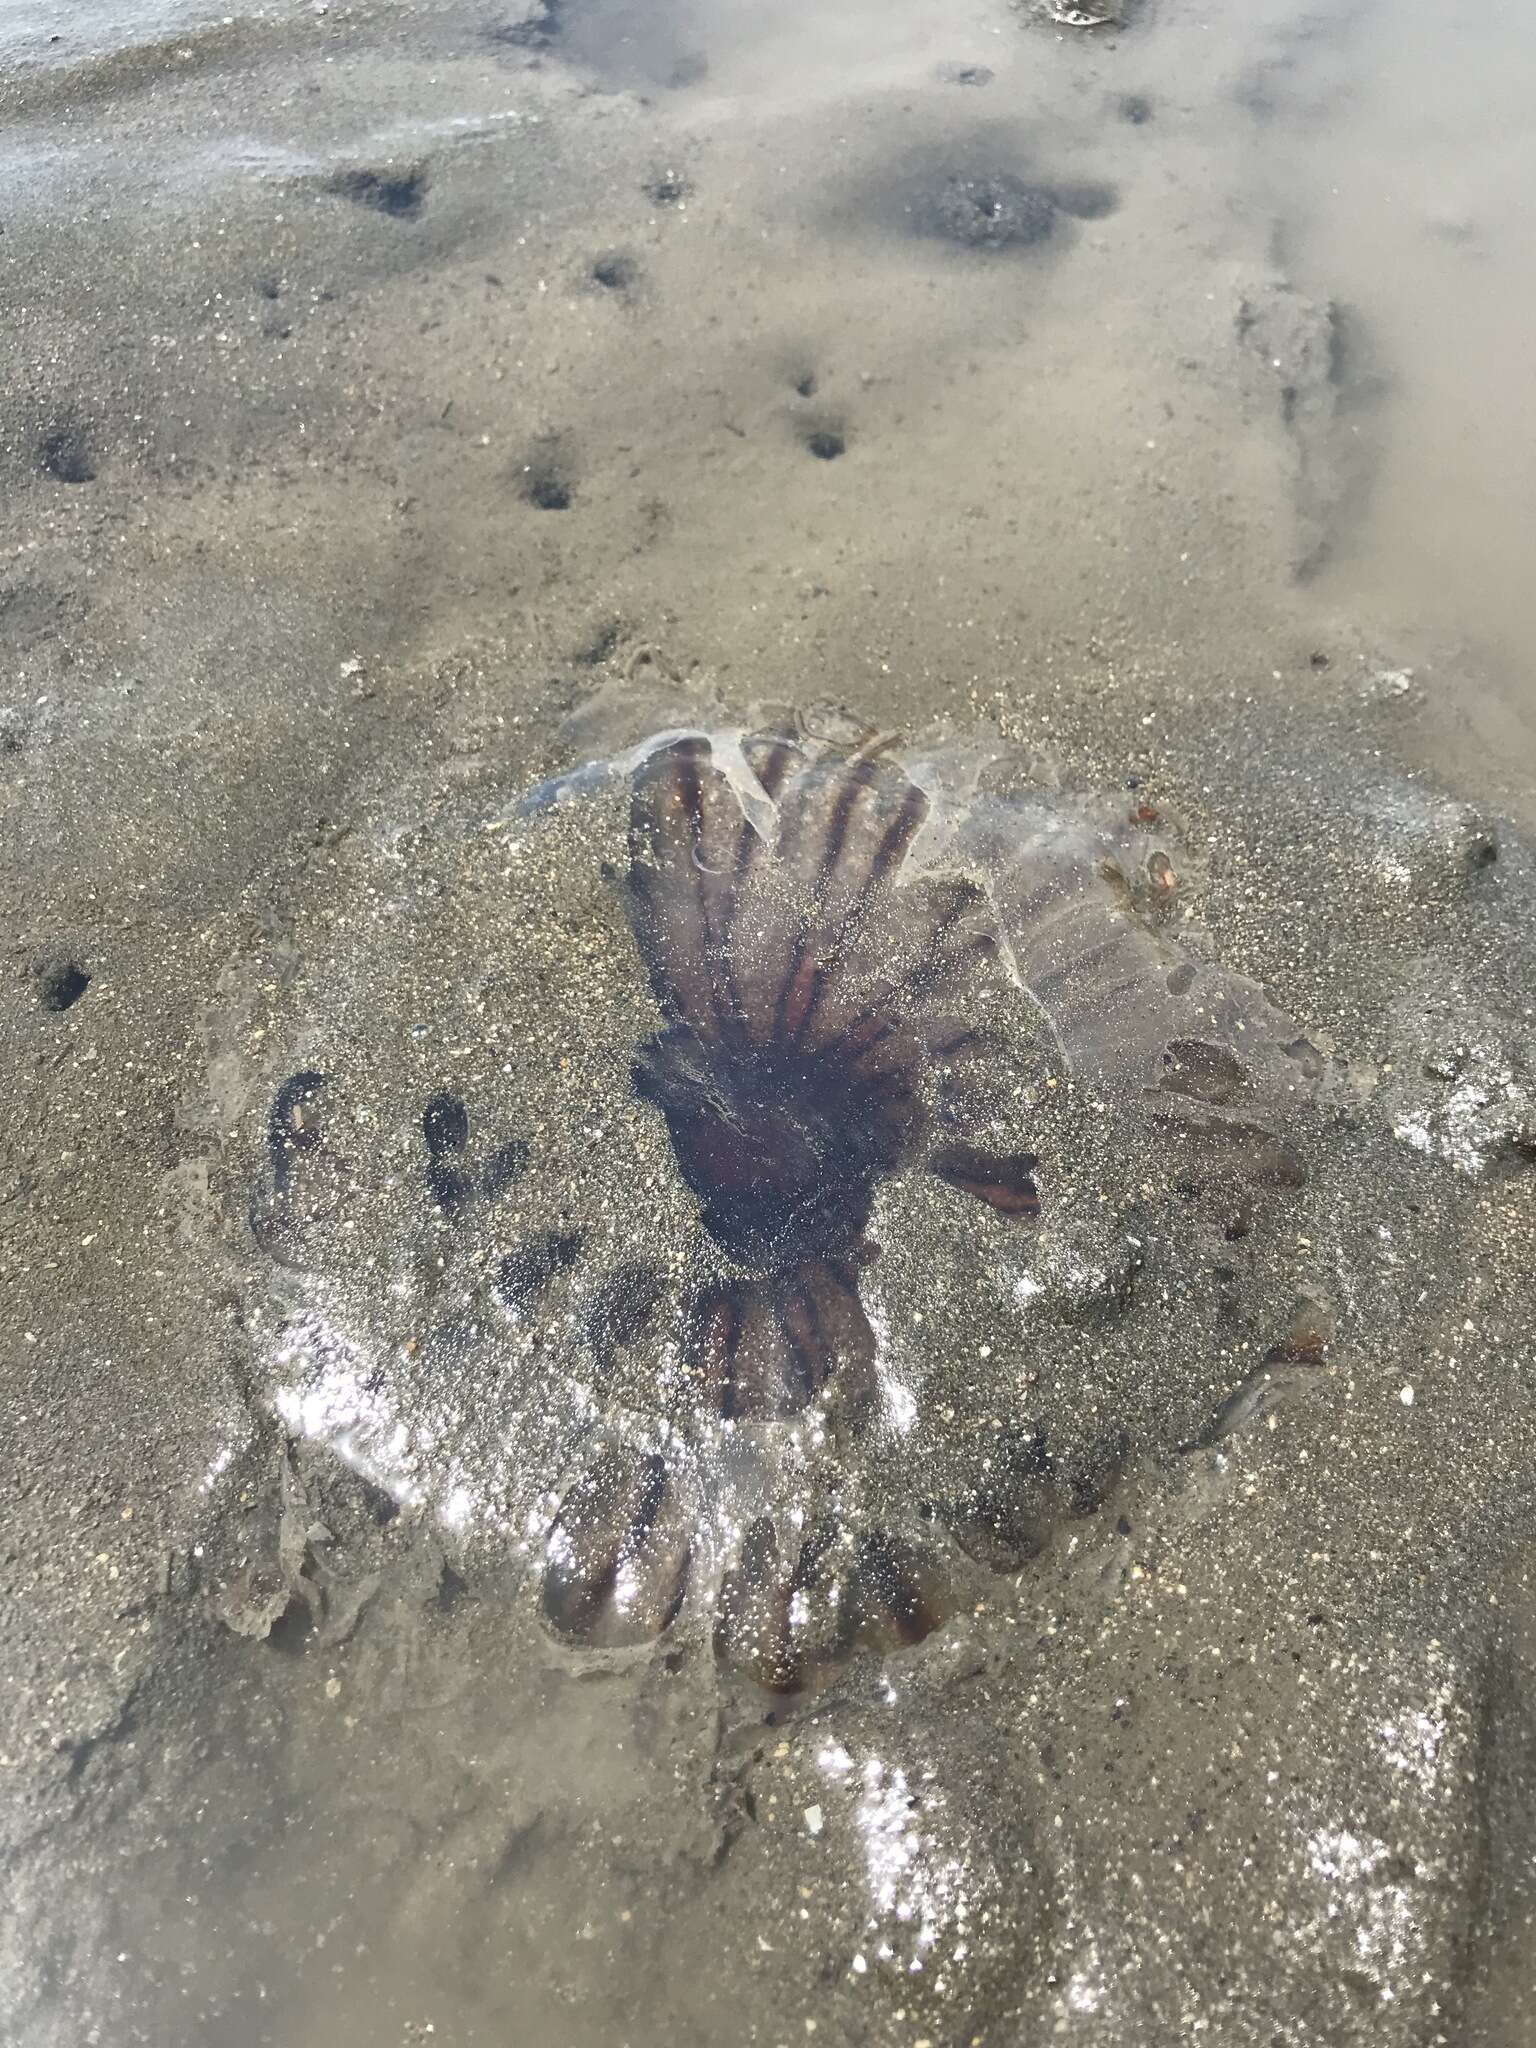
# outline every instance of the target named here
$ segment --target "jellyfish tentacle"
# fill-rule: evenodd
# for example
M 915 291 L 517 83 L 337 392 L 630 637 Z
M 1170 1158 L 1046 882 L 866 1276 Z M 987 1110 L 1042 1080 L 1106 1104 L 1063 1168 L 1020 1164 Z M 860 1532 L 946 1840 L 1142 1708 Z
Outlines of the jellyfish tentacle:
M 776 1319 L 784 1340 L 786 1372 L 783 1396 L 786 1408 L 792 1413 L 809 1405 L 822 1390 L 835 1367 L 835 1360 L 828 1357 L 812 1297 L 798 1284 L 782 1293 L 776 1304 Z
M 729 836 L 741 813 L 724 777 L 714 770 L 708 745 L 680 762 L 680 789 L 690 829 L 689 859 L 693 875 L 693 895 L 714 1020 L 720 1026 L 728 1026 L 731 1010 L 726 961 L 719 934 L 724 905 L 720 900 L 734 870 L 734 857 L 717 860 L 711 856 L 724 850 L 714 843 Z
M 637 939 L 664 1012 L 721 1036 L 762 1036 L 753 1029 L 753 985 L 738 973 L 737 923 L 765 860 L 777 853 L 777 844 L 760 830 L 704 736 L 675 741 L 647 759 L 634 779 L 630 823 L 631 877 Z M 768 735 L 742 741 L 742 758 L 773 802 L 803 757 L 788 741 Z M 668 920 L 674 898 L 678 899 L 678 917 Z
M 730 858 L 730 883 L 725 893 L 715 933 L 729 1005 L 729 1029 L 737 1037 L 744 1032 L 747 1009 L 735 953 L 735 930 L 740 908 L 760 862 L 770 854 L 773 845 L 738 800 L 739 821 Z M 789 775 L 802 758 L 797 748 L 779 736 L 761 735 L 743 739 L 741 754 L 766 797 L 776 802 Z
M 769 1295 L 760 1284 L 740 1280 L 735 1283 L 736 1318 L 730 1333 L 728 1404 L 721 1409 L 727 1420 L 772 1420 L 786 1410 L 785 1338 Z
M 735 1278 L 712 1291 L 701 1304 L 694 1339 L 696 1373 L 721 1419 L 728 1421 L 771 1420 L 792 1412 L 787 1341 L 772 1294 L 761 1282 Z
M 817 831 L 813 798 L 821 792 L 825 780 L 814 763 L 807 765 L 802 759 L 783 783 L 777 797 L 777 830 L 771 857 L 752 861 L 730 927 L 744 1035 L 754 1044 L 771 1044 L 781 1035 L 782 994 L 791 979 L 805 914 L 806 890 L 812 886 L 818 860 L 807 850 Z
M 729 1283 L 711 1289 L 696 1300 L 690 1321 L 688 1359 L 703 1408 L 733 1420 L 736 1349 L 740 1334 L 741 1308 L 736 1287 Z

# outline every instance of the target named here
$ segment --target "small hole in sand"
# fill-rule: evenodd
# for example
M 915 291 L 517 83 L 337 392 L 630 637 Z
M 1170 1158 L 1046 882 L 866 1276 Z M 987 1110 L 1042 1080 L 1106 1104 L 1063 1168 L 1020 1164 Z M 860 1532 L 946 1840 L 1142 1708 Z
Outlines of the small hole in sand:
M 689 181 L 676 171 L 667 170 L 645 183 L 642 189 L 655 205 L 679 205 L 688 197 L 692 189 Z
M 537 465 L 530 467 L 524 474 L 521 493 L 526 502 L 538 509 L 546 511 L 563 511 L 569 508 L 572 501 L 572 491 L 565 479 L 555 469 Z
M 92 977 L 78 962 L 68 961 L 46 968 L 39 977 L 39 990 L 43 1006 L 51 1012 L 62 1012 L 72 1007 L 85 993 Z
M 84 430 L 73 425 L 54 429 L 45 439 L 39 452 L 40 468 L 56 481 L 72 485 L 82 485 L 94 481 L 97 473 L 94 459 Z
M 397 173 L 361 168 L 338 172 L 326 182 L 325 189 L 356 204 L 398 219 L 413 218 L 422 212 L 428 182 L 426 168 L 419 166 L 405 172 Z

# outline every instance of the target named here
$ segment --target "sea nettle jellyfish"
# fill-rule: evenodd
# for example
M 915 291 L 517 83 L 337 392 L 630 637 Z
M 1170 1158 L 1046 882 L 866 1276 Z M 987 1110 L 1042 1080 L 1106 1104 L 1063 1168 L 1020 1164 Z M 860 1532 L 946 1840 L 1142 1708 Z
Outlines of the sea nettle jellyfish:
M 1173 1410 L 1191 1399 L 1190 1340 L 1251 1313 L 1230 1289 L 1236 1250 L 1305 1179 L 1285 1126 L 1321 1064 L 1257 990 L 1182 944 L 1183 858 L 1150 805 L 1047 791 L 999 748 L 957 747 L 923 756 L 882 739 L 673 732 L 549 786 L 478 826 L 385 835 L 358 856 L 350 921 L 324 915 L 325 972 L 296 973 L 290 1026 L 307 1055 L 271 1097 L 255 1232 L 283 1273 L 272 1354 L 278 1413 L 465 1540 L 526 1553 L 554 1636 L 587 1652 L 620 1650 L 693 1627 L 728 1665 L 781 1692 L 832 1673 L 854 1653 L 914 1645 L 1106 1499 L 1133 1448 L 1132 1409 L 1149 1410 L 1160 1346 Z M 1229 1282 L 1205 1324 L 1189 1305 L 1217 1242 Z M 1122 1358 L 1131 1392 L 1118 1413 L 1106 1381 Z M 1155 1287 L 1139 1283 L 1154 1249 L 1164 1264 Z

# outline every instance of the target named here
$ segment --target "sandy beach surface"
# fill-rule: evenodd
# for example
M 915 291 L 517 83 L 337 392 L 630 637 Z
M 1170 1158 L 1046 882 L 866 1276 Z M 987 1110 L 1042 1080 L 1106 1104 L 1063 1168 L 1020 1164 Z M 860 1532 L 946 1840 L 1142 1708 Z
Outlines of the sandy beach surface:
M 923 0 L 497 0 L 0 5 L 0 808 L 6 948 L 0 1141 L 0 2036 L 25 2048 L 402 2044 L 1172 2048 L 1517 2048 L 1536 2027 L 1536 1609 L 1528 1525 L 1536 1492 L 1536 947 L 1530 314 L 1536 32 L 1493 9 L 1450 23 L 1433 3 Z M 827 1286 L 870 1347 L 878 1418 L 845 1443 L 815 1402 L 759 1431 L 664 1406 L 710 1304 L 758 1300 L 720 1256 L 665 1029 L 693 957 L 669 936 L 747 838 L 878 736 L 870 800 L 925 807 L 889 940 L 926 951 L 914 904 L 965 870 L 990 1060 L 963 1087 L 919 1062 L 941 1167 L 848 1180 L 870 1233 Z M 782 1588 L 796 1629 L 821 1599 L 845 1635 L 774 1690 L 741 1647 L 773 1590 L 742 1529 L 816 1530 L 817 1500 L 839 1539 Z M 582 1576 L 595 1442 L 656 1476 L 628 1594 Z M 805 882 L 786 825 L 762 887 L 761 930 Z M 667 869 L 667 819 L 693 805 L 692 866 Z

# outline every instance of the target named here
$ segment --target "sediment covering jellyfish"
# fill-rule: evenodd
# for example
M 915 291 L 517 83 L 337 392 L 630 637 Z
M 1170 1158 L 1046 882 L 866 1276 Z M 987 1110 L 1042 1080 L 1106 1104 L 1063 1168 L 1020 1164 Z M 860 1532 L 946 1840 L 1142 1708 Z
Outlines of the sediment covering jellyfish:
M 810 1685 L 855 1654 L 913 1644 L 1107 1498 L 1127 1457 L 1127 1435 L 1088 1378 L 1120 1350 L 1142 1358 L 1184 1314 L 1171 1265 L 1132 1340 L 1105 1334 L 1128 1312 L 1167 1187 L 1208 1206 L 1230 1245 L 1306 1178 L 1283 1125 L 1319 1064 L 1258 991 L 1178 943 L 1183 858 L 1148 805 L 1047 791 L 998 749 L 971 743 L 920 754 L 879 739 L 675 731 L 537 791 L 479 829 L 375 849 L 370 916 L 351 919 L 324 975 L 303 989 L 305 1058 L 270 1097 L 255 1233 L 285 1274 L 273 1363 L 278 1413 L 447 1526 L 526 1555 L 549 1629 L 574 1650 L 622 1650 L 693 1624 L 727 1665 L 778 1691 Z M 1042 1360 L 1068 1416 L 1077 1369 L 1093 1427 L 1051 1429 L 1029 1397 Z M 478 976 L 447 972 L 441 943 L 458 907 L 484 944 Z M 442 1075 L 451 1062 L 489 1075 L 490 1118 Z

